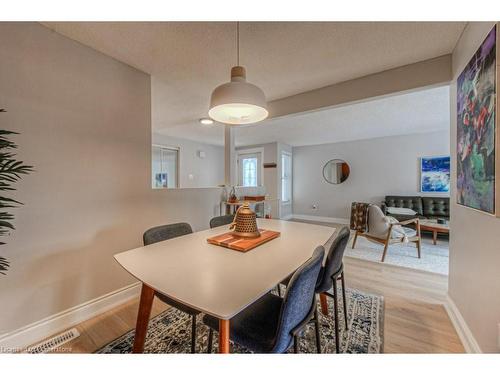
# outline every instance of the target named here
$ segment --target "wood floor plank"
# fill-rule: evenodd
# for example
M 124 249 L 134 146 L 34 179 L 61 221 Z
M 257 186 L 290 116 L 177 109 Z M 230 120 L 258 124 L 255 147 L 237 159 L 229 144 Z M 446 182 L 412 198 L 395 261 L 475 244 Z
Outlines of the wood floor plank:
M 347 287 L 384 296 L 385 305 L 384 328 L 384 353 L 459 353 L 465 351 L 443 305 L 447 291 L 447 276 L 346 257 L 344 261 Z M 64 350 L 76 353 L 92 353 L 114 339 L 134 328 L 138 309 L 138 298 L 75 326 L 82 336 L 64 345 Z M 153 304 L 152 317 L 157 315 L 169 307 L 156 298 Z

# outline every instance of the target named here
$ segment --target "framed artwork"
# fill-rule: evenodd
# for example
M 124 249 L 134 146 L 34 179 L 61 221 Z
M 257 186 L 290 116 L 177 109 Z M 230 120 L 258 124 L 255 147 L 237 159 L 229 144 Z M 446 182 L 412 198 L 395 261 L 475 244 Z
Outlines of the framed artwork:
M 457 203 L 461 205 L 482 211 L 491 214 L 495 214 L 495 204 L 496 166 L 496 117 L 496 27 L 494 27 L 488 35 L 467 65 L 457 80 Z
M 421 157 L 421 177 L 420 188 L 421 192 L 437 192 L 448 193 L 450 190 L 450 156 L 441 156 L 439 157 Z

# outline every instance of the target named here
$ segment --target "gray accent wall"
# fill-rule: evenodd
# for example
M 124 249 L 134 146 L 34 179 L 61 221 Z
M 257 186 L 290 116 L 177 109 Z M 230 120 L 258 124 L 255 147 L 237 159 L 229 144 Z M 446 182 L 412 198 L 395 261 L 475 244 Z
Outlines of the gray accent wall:
M 309 146 L 293 147 L 293 213 L 297 215 L 307 215 L 343 219 L 348 219 L 350 215 L 350 204 L 355 201 L 376 203 L 380 204 L 385 195 L 420 195 L 419 190 L 420 175 L 419 170 L 420 157 L 449 155 L 450 151 L 448 130 L 429 133 L 379 138 L 366 140 Z M 343 159 L 350 165 L 350 176 L 343 184 L 333 185 L 325 181 L 322 174 L 324 164 L 331 159 Z M 314 210 L 313 205 L 318 206 Z
M 208 228 L 209 218 L 217 213 L 220 189 L 192 189 L 152 190 L 151 185 L 151 123 L 150 76 L 129 66 L 60 35 L 36 23 L 1 23 L 0 29 L 0 106 L 9 112 L 0 114 L 1 128 L 20 132 L 13 138 L 17 142 L 19 159 L 33 165 L 36 171 L 17 184 L 18 191 L 11 196 L 25 203 L 23 207 L 15 210 L 15 229 L 10 236 L 1 239 L 8 244 L 0 246 L 0 254 L 10 259 L 11 267 L 6 276 L 0 275 L 0 335 L 10 332 L 129 285 L 136 281 L 114 261 L 113 254 L 142 245 L 142 232 L 151 226 L 181 221 L 189 221 L 195 230 Z

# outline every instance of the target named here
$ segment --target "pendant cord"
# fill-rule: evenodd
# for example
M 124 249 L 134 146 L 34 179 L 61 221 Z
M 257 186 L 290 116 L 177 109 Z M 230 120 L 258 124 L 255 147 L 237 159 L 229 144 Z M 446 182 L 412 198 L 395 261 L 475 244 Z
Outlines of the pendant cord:
M 239 21 L 237 21 L 237 66 L 239 66 L 239 62 L 240 58 L 239 53 L 240 48 L 239 47 Z

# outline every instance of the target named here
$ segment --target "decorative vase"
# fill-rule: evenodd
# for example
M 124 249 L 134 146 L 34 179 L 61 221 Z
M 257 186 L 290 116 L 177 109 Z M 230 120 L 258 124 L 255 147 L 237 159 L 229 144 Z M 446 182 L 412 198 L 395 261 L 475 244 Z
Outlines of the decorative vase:
M 235 192 L 235 188 L 234 185 L 231 189 L 228 200 L 229 203 L 234 203 L 238 201 L 238 199 Z

